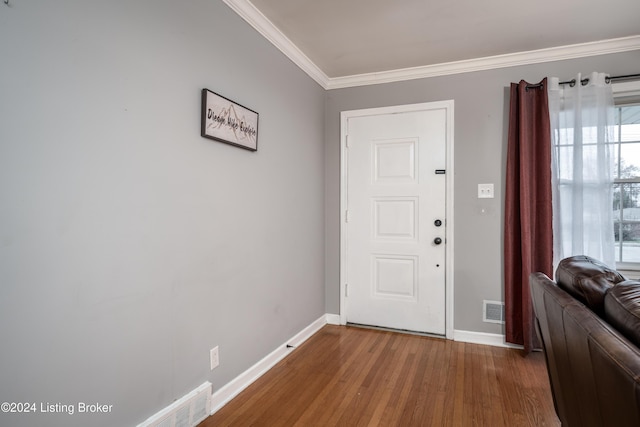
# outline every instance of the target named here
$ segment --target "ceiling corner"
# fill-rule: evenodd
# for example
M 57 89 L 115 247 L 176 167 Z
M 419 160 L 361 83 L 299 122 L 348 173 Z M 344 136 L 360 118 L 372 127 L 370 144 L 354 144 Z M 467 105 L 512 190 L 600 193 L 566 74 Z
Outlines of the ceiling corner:
M 330 78 L 318 67 L 290 40 L 277 28 L 248 0 L 222 0 L 228 6 L 264 37 L 269 41 L 322 87 L 326 90 L 329 86 Z

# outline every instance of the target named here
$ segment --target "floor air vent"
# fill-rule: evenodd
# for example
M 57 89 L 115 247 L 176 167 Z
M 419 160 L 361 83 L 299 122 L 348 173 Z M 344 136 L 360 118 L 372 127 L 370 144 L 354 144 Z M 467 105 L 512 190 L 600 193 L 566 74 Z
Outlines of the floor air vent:
M 211 407 L 212 388 L 211 383 L 207 382 L 178 400 L 137 426 L 138 427 L 194 427 L 210 415 Z
M 483 321 L 493 323 L 504 323 L 505 321 L 504 303 L 497 301 L 491 301 L 483 300 Z

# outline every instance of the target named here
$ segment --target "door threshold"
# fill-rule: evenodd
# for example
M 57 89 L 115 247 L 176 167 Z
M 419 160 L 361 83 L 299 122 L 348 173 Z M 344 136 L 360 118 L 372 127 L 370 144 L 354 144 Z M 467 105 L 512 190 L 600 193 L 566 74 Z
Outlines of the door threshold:
M 392 328 L 379 326 L 362 324 L 357 323 L 347 322 L 346 326 L 383 331 L 414 335 L 429 337 L 434 338 L 440 338 L 445 339 L 446 335 L 442 335 L 424 332 L 401 329 Z

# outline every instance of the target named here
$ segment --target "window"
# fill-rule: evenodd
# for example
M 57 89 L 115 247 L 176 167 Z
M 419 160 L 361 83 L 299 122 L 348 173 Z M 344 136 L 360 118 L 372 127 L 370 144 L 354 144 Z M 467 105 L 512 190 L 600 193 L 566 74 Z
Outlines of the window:
M 570 93 L 554 98 L 553 109 L 550 102 L 552 132 L 554 180 L 554 247 L 560 255 L 582 252 L 597 258 L 596 253 L 600 251 L 601 261 L 617 263 L 615 267 L 634 279 L 640 274 L 640 80 L 612 83 L 615 105 L 614 117 L 606 113 L 607 129 L 603 127 L 605 114 L 597 105 L 598 94 L 587 91 L 587 96 L 583 97 Z M 606 150 L 598 141 L 607 142 Z M 613 233 L 607 232 L 613 222 Z
M 617 105 L 616 110 L 615 143 L 614 149 L 615 158 L 613 206 L 614 218 L 614 230 L 616 250 L 616 260 L 620 268 L 640 270 L 640 103 L 634 104 Z

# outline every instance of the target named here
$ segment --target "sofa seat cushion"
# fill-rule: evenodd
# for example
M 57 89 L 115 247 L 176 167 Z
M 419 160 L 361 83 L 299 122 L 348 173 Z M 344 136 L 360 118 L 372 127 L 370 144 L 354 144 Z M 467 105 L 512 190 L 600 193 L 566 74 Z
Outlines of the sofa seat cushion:
M 618 283 L 624 281 L 626 278 L 615 270 L 610 268 L 601 262 L 587 256 L 581 255 L 563 259 L 559 264 L 556 273 L 556 280 L 559 286 L 588 307 L 593 311 L 600 316 L 604 316 L 604 301 L 606 293 Z
M 628 280 L 618 284 L 609 291 L 605 297 L 605 320 L 636 345 L 640 347 L 640 281 Z

